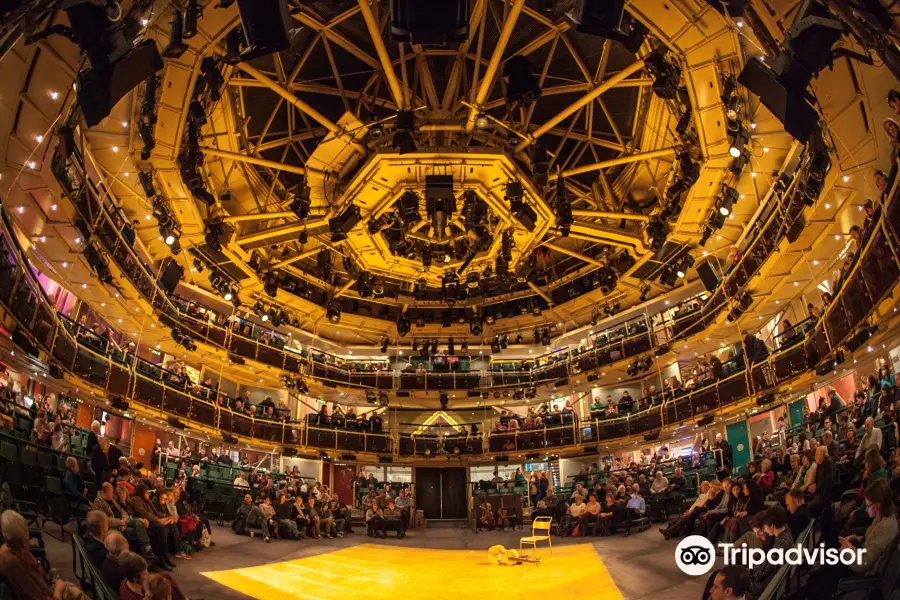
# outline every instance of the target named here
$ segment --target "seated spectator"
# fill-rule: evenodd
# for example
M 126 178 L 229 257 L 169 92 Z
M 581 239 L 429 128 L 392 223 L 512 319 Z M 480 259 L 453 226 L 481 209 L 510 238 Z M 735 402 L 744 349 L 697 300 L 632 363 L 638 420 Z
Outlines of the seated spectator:
M 54 594 L 47 582 L 47 576 L 31 552 L 29 546 L 29 529 L 26 521 L 20 514 L 12 510 L 5 510 L 0 517 L 0 529 L 5 543 L 0 548 L 0 574 L 10 588 L 16 600 L 49 600 Z
M 366 511 L 365 519 L 367 526 L 367 535 L 384 538 L 386 537 L 386 523 L 383 517 L 383 511 L 379 508 L 377 504 L 371 504 Z
M 249 488 L 251 484 L 247 480 L 243 471 L 239 471 L 237 476 L 232 484 L 236 487 Z
M 660 532 L 666 540 L 683 535 L 691 531 L 697 518 L 704 513 L 708 506 L 714 503 L 721 492 L 721 483 L 717 480 L 703 481 L 700 486 L 699 494 L 691 506 L 665 528 L 659 528 Z
M 669 488 L 669 484 L 668 480 L 664 477 L 661 471 L 656 471 L 654 478 L 650 486 L 650 494 L 657 494 L 667 492 Z
M 37 416 L 34 420 L 32 425 L 31 440 L 33 443 L 44 446 L 48 446 L 50 443 L 52 432 L 51 425 L 48 420 L 47 411 L 43 409 L 37 411 Z
M 710 600 L 740 600 L 744 598 L 750 586 L 750 570 L 744 567 L 736 565 L 729 565 L 716 572 L 712 578 L 711 586 L 708 584 Z
M 773 549 L 780 549 L 784 551 L 794 546 L 794 539 L 787 525 L 786 513 L 780 506 L 776 505 L 765 511 L 761 522 L 766 539 L 765 544 L 767 551 Z M 750 596 L 759 597 L 781 566 L 767 561 L 751 569 L 751 577 L 749 589 Z
M 149 523 L 148 532 L 159 566 L 166 568 L 174 568 L 172 561 L 168 558 L 168 554 L 171 549 L 177 558 L 186 558 L 180 549 L 181 541 L 176 518 L 160 512 L 158 508 L 151 500 L 150 491 L 146 485 L 140 484 L 135 487 L 135 491 L 129 501 L 129 506 L 137 516 Z
M 810 523 L 811 519 L 808 508 L 805 503 L 803 491 L 798 488 L 792 488 L 788 493 L 785 498 L 787 509 L 787 515 L 786 515 L 788 526 L 794 538 L 797 539 Z
M 674 471 L 673 477 L 668 480 L 668 490 L 676 492 L 683 492 L 687 487 L 687 481 L 683 476 L 681 467 L 677 467 Z
M 757 474 L 756 481 L 761 491 L 765 494 L 772 492 L 775 480 L 775 474 L 772 468 L 772 462 L 768 459 L 763 459 L 760 464 L 760 468 L 761 472 Z
M 125 577 L 123 562 L 124 555 L 131 554 L 128 550 L 128 542 L 122 534 L 116 531 L 110 531 L 105 538 L 104 544 L 107 551 L 107 555 L 101 568 L 101 572 L 105 583 L 113 590 L 120 590 L 121 584 Z
M 840 550 L 862 548 L 866 550 L 861 556 L 862 560 L 858 563 L 819 566 L 810 576 L 797 595 L 798 598 L 818 599 L 830 597 L 840 578 L 858 576 L 877 577 L 881 575 L 892 554 L 896 551 L 898 532 L 898 523 L 890 489 L 886 481 L 878 480 L 865 489 L 866 510 L 872 519 L 872 524 L 867 528 L 863 540 L 853 535 L 839 538 Z
M 107 556 L 107 551 L 105 545 L 105 539 L 109 530 L 107 518 L 105 514 L 99 511 L 89 511 L 85 520 L 86 528 L 86 534 L 83 540 L 85 551 L 92 564 L 98 569 L 102 569 L 103 564 Z
M 386 522 L 386 529 L 396 529 L 397 533 L 397 539 L 401 539 L 405 537 L 405 530 L 403 526 L 403 521 L 400 510 L 396 506 L 392 500 L 383 511 L 383 517 Z M 338 532 L 338 537 L 343 537 L 342 533 Z M 330 510 L 328 515 L 331 515 Z
M 73 455 L 66 458 L 67 471 L 65 475 L 65 481 L 66 491 L 70 498 L 77 501 L 84 508 L 80 509 L 86 513 L 86 507 L 90 505 L 90 500 L 86 497 L 87 489 L 81 477 L 79 464 L 77 460 Z
M 119 560 L 121 567 L 123 576 L 118 593 L 120 600 L 144 600 L 146 593 L 145 587 L 148 576 L 147 565 L 143 558 L 133 553 L 123 553 Z

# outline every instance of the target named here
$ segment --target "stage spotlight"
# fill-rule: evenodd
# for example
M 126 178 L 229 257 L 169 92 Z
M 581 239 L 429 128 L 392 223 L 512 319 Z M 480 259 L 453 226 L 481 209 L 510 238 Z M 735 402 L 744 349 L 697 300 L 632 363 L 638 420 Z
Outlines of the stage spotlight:
M 157 121 L 157 91 L 162 79 L 154 74 L 148 77 L 145 81 L 144 95 L 142 101 L 141 114 L 141 118 L 146 120 L 151 125 L 155 125 Z
M 437 355 L 438 353 L 438 340 L 436 339 L 432 341 L 430 351 L 432 355 Z
M 734 158 L 729 166 L 729 171 L 735 175 L 739 175 L 750 161 L 751 155 L 749 149 L 745 146 L 742 150 L 739 156 Z
M 550 346 L 551 342 L 551 339 L 548 328 L 543 328 L 540 333 L 540 341 L 542 345 L 546 346 Z
M 389 344 L 389 340 L 387 337 L 383 337 L 381 343 L 381 345 L 380 350 L 382 354 L 386 354 L 388 352 Z
M 453 270 L 449 270 L 442 276 L 442 297 L 445 303 L 452 306 L 460 299 L 460 283 L 458 275 Z
M 475 125 L 476 129 L 481 130 L 486 130 L 490 125 L 490 121 L 488 117 L 485 113 L 479 112 L 476 116 L 475 121 Z
M 151 199 L 156 196 L 156 192 L 151 172 L 141 171 L 138 175 L 141 186 L 147 198 Z
M 409 318 L 406 314 L 401 314 L 398 318 L 396 325 L 399 337 L 405 337 L 409 334 L 411 327 L 411 323 Z
M 418 351 L 419 349 L 419 347 L 418 340 L 414 340 L 412 346 L 412 352 L 414 353 Z
M 573 22 L 578 32 L 596 36 L 625 43 L 628 39 L 628 35 L 622 28 L 622 24 L 624 12 L 624 0 L 577 0 L 574 9 L 565 15 Z
M 467 341 L 464 340 L 461 345 L 460 349 L 461 353 L 466 354 L 468 353 L 468 345 Z
M 427 288 L 427 281 L 425 278 L 421 278 L 417 280 L 414 293 L 416 300 L 424 300 L 426 296 Z
M 152 128 L 149 123 L 142 119 L 138 120 L 138 131 L 144 145 L 141 151 L 140 156 L 142 160 L 149 160 L 152 151 L 155 147 L 155 140 Z
M 298 183 L 289 209 L 294 212 L 300 220 L 308 218 L 311 206 L 310 191 L 310 190 L 305 181 L 305 180 Z
M 358 224 L 361 219 L 361 215 L 359 207 L 352 203 L 350 206 L 337 216 L 329 219 L 329 228 L 331 235 L 331 242 L 337 242 L 347 239 L 347 234 Z
M 452 356 L 455 355 L 455 351 L 454 340 L 453 338 L 449 338 L 448 343 L 448 349 L 447 353 Z
M 572 206 L 566 190 L 564 179 L 561 176 L 557 181 L 557 188 L 555 204 L 556 212 L 556 223 L 562 237 L 568 237 L 573 220 Z
M 654 80 L 652 88 L 654 93 L 660 98 L 668 100 L 672 100 L 678 97 L 678 92 L 680 81 L 680 67 L 668 61 L 665 56 L 666 51 L 665 46 L 660 46 L 645 58 L 645 66 L 650 73 Z
M 648 224 L 645 231 L 647 235 L 651 251 L 656 252 L 662 249 L 667 237 L 666 228 L 665 224 L 657 220 L 651 220 Z
M 419 211 L 419 197 L 417 193 L 413 191 L 405 191 L 398 199 L 395 203 L 395 209 L 401 221 L 407 225 L 415 224 L 420 220 Z
M 226 36 L 226 54 L 224 59 L 226 63 L 234 65 L 241 61 L 241 54 L 244 43 L 244 35 L 239 26 L 230 31 Z
M 473 336 L 480 337 L 483 331 L 482 321 L 480 315 L 474 314 L 470 319 L 469 326 L 470 332 Z
M 212 57 L 206 56 L 201 62 L 200 71 L 207 88 L 210 93 L 210 97 L 213 102 L 219 101 L 221 87 L 224 83 L 224 79 L 216 62 Z
M 694 265 L 695 260 L 693 256 L 689 254 L 685 254 L 679 261 L 676 268 L 676 277 L 683 279 L 686 275 L 687 271 Z
M 273 272 L 270 272 L 266 274 L 264 281 L 264 290 L 266 294 L 273 298 L 276 297 L 279 285 L 278 284 L 278 278 L 277 274 Z
M 299 33 L 300 29 L 293 29 L 289 27 L 292 21 L 289 11 L 287 0 L 270 0 L 263 2 L 259 0 L 237 0 L 239 14 L 247 48 L 240 56 L 240 61 L 244 62 L 289 49 L 295 36 Z
M 341 318 L 341 308 L 339 300 L 332 300 L 327 303 L 326 308 L 326 315 L 329 321 L 334 324 L 339 323 Z
M 182 12 L 175 10 L 170 23 L 170 32 L 169 41 L 162 53 L 163 57 L 172 59 L 176 59 L 183 55 L 189 47 L 183 42 L 184 16 Z
M 646 302 L 649 297 L 651 290 L 651 285 L 644 283 L 640 288 L 640 302 Z
M 193 38 L 197 33 L 198 21 L 202 13 L 199 3 L 199 0 L 188 0 L 184 17 L 184 24 L 183 37 L 187 39 Z
M 500 344 L 501 348 L 506 349 L 508 346 L 509 342 L 509 338 L 507 334 L 504 334 L 500 339 Z
M 729 154 L 734 158 L 740 157 L 748 140 L 748 136 L 741 126 L 733 135 L 732 143 L 729 149 Z
M 507 79 L 506 96 L 508 104 L 512 106 L 528 107 L 541 96 L 542 92 L 538 79 L 534 75 L 529 61 L 524 55 L 515 55 L 506 61 L 503 68 L 503 76 Z
M 396 123 L 396 129 L 392 141 L 392 146 L 400 154 L 412 153 L 417 151 L 417 144 L 414 136 L 415 132 L 415 112 L 408 110 L 402 110 L 397 112 Z

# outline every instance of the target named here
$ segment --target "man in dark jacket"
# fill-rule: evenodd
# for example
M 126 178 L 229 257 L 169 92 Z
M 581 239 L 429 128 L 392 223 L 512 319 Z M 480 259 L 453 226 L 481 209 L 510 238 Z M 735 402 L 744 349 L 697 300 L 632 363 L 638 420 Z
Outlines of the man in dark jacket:
M 824 446 L 818 446 L 816 449 L 815 460 L 817 466 L 816 473 L 815 482 L 808 487 L 807 491 L 813 495 L 808 503 L 810 514 L 814 517 L 818 517 L 822 512 L 824 508 L 828 506 L 832 500 L 831 494 L 831 490 L 834 480 L 834 463 L 828 455 L 828 449 Z
M 747 359 L 748 365 L 764 361 L 768 357 L 769 352 L 765 343 L 745 330 L 742 333 L 742 339 Z
M 787 520 L 788 526 L 795 540 L 799 538 L 800 534 L 806 529 L 811 520 L 808 506 L 804 503 L 803 491 L 799 488 L 792 488 L 788 493 L 785 499 L 787 507 Z
M 245 534 L 247 531 L 247 519 L 253 506 L 252 498 L 248 493 L 244 497 L 244 502 L 239 506 L 232 524 L 232 529 L 236 534 L 241 535 Z
M 91 467 L 95 474 L 96 484 L 96 488 L 99 490 L 103 481 L 107 481 L 111 474 L 111 468 L 109 448 L 110 448 L 110 440 L 104 437 L 97 446 L 95 446 L 91 453 Z
M 108 522 L 107 517 L 103 512 L 91 510 L 87 513 L 86 522 L 87 535 L 83 539 L 85 551 L 91 562 L 98 569 L 102 569 L 103 565 L 108 553 L 104 544 L 105 538 L 108 532 Z

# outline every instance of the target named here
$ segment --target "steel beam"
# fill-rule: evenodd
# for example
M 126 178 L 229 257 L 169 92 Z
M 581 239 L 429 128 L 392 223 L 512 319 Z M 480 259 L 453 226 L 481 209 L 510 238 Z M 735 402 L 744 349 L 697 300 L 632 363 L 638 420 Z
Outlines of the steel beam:
M 640 70 L 644 68 L 644 62 L 641 58 L 601 83 L 536 129 L 529 137 L 518 144 L 514 150 L 521 152 L 538 138 L 583 107 L 590 103 L 606 91 Z M 474 120 L 474 115 L 469 117 Z
M 256 242 L 278 236 L 294 233 L 298 233 L 305 230 L 327 225 L 328 223 L 328 217 L 306 221 L 299 223 L 293 223 L 286 225 L 247 235 L 237 239 L 236 243 L 240 245 Z
M 674 147 L 671 147 L 640 153 L 631 154 L 607 160 L 571 168 L 566 170 L 561 173 L 561 177 L 568 177 L 599 170 L 619 165 L 672 155 L 677 151 Z M 553 174 L 550 178 L 551 181 L 558 179 L 560 174 Z
M 495 46 L 487 68 L 478 88 L 474 104 L 479 107 L 483 105 L 486 100 L 491 88 L 504 52 L 526 0 L 513 0 L 511 7 L 502 27 L 499 38 Z M 474 128 L 478 110 L 474 108 L 470 110 L 465 130 L 470 133 Z
M 200 147 L 200 149 L 205 155 L 237 161 L 302 175 L 306 173 L 307 169 L 301 167 L 285 164 L 280 162 L 239 153 L 232 152 L 209 147 Z
M 572 212 L 573 216 L 591 217 L 615 220 L 630 220 L 644 222 L 649 222 L 650 218 L 648 215 L 629 213 L 611 212 L 577 209 L 573 209 Z
M 392 63 L 387 51 L 376 20 L 369 4 L 369 0 L 358 0 L 359 6 L 374 46 L 390 90 L 395 103 L 400 109 L 404 108 L 406 105 L 401 85 L 394 71 Z

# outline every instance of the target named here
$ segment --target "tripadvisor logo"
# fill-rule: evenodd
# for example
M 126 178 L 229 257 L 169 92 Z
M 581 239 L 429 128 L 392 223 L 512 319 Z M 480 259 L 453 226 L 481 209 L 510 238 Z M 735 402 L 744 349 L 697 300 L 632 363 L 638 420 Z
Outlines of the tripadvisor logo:
M 723 551 L 724 565 L 741 565 L 752 569 L 766 563 L 776 566 L 791 565 L 862 565 L 865 548 L 825 548 L 824 543 L 810 549 L 800 545 L 788 548 L 773 548 L 767 551 L 760 548 L 736 547 L 730 543 L 722 543 L 717 546 Z M 692 535 L 683 539 L 676 548 L 675 558 L 678 568 L 687 575 L 696 576 L 704 575 L 711 571 L 715 563 L 716 547 L 704 536 Z

